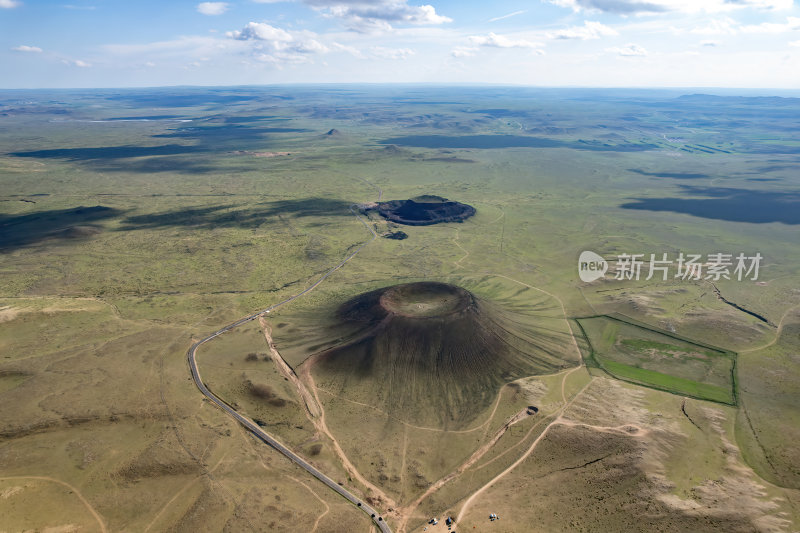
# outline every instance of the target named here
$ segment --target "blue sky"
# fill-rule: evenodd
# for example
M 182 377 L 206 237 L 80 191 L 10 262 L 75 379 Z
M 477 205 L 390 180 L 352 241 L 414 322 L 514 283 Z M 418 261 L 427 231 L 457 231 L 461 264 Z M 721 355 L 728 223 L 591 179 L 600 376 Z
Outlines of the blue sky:
M 791 0 L 502 0 L 493 2 L 461 0 L 231 0 L 223 2 L 84 0 L 0 0 L 0 88 L 79 87 L 130 87 L 135 86 L 369 82 L 518 84 L 541 86 L 626 87 L 707 87 L 800 88 L 800 8 Z

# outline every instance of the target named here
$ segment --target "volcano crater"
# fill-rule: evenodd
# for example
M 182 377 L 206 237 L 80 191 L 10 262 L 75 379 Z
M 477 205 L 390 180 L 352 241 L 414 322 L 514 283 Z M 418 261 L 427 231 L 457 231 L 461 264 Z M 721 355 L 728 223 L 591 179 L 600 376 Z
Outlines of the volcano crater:
M 518 315 L 515 310 L 507 310 L 476 296 L 466 289 L 452 284 L 428 281 L 395 285 L 363 293 L 338 306 L 328 338 L 339 339 L 335 346 L 314 354 L 309 361 L 316 379 L 325 389 L 360 402 L 368 402 L 395 417 L 415 423 L 449 427 L 462 427 L 491 405 L 503 385 L 522 377 L 552 373 L 572 365 L 555 346 L 563 345 L 566 339 L 554 335 L 549 329 L 536 324 L 520 327 L 531 317 Z

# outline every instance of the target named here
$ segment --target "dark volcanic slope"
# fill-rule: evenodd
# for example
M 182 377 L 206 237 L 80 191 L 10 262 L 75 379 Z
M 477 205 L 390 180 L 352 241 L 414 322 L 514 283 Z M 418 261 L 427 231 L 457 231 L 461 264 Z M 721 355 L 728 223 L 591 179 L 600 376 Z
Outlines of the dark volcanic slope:
M 475 214 L 475 209 L 471 206 L 436 196 L 429 196 L 425 195 L 407 200 L 397 200 L 378 203 L 378 210 L 381 215 L 394 222 L 409 225 L 430 225 L 445 222 L 461 221 Z
M 345 303 L 337 312 L 342 329 L 350 332 L 348 341 L 313 358 L 313 371 L 318 385 L 339 395 L 371 405 L 409 422 L 453 429 L 466 426 L 494 401 L 499 390 L 505 383 L 524 376 L 554 372 L 575 363 L 563 360 L 559 348 L 563 339 L 555 339 L 542 330 L 538 336 L 512 333 L 519 325 L 461 287 L 441 283 L 424 282 L 393 286 L 363 294 Z

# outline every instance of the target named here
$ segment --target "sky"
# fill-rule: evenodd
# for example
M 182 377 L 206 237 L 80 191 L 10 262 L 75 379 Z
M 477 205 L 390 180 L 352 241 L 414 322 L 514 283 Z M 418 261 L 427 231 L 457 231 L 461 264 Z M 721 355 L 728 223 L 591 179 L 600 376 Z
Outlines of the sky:
M 231 0 L 220 2 L 170 0 L 0 0 L 0 88 L 136 87 L 186 85 L 263 85 L 297 83 L 373 83 L 494 84 L 585 87 L 695 87 L 800 89 L 800 8 L 791 0 L 387 0 Z

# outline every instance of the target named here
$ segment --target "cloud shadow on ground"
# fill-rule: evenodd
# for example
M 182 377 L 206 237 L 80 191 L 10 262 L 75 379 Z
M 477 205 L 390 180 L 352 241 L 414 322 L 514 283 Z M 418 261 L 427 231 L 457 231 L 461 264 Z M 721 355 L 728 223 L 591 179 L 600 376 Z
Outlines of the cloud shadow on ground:
M 323 198 L 309 198 L 296 200 L 282 200 L 243 209 L 241 205 L 227 204 L 186 208 L 152 214 L 130 216 L 123 220 L 123 225 L 120 229 L 125 231 L 179 226 L 204 228 L 235 227 L 254 228 L 266 223 L 270 218 L 280 215 L 285 215 L 294 217 L 353 216 L 350 210 L 351 202 L 342 200 Z
M 796 192 L 780 192 L 751 190 L 738 188 L 702 187 L 682 185 L 680 190 L 691 197 L 637 198 L 620 206 L 625 209 L 681 213 L 708 219 L 755 223 L 772 223 L 776 222 L 792 225 L 800 224 L 800 194 Z
M 45 240 L 76 240 L 94 235 L 101 232 L 101 227 L 96 223 L 119 216 L 124 213 L 116 209 L 98 205 L 91 207 L 82 206 L 73 208 L 41 211 L 23 214 L 0 214 L 0 249 L 7 250 L 33 245 Z

